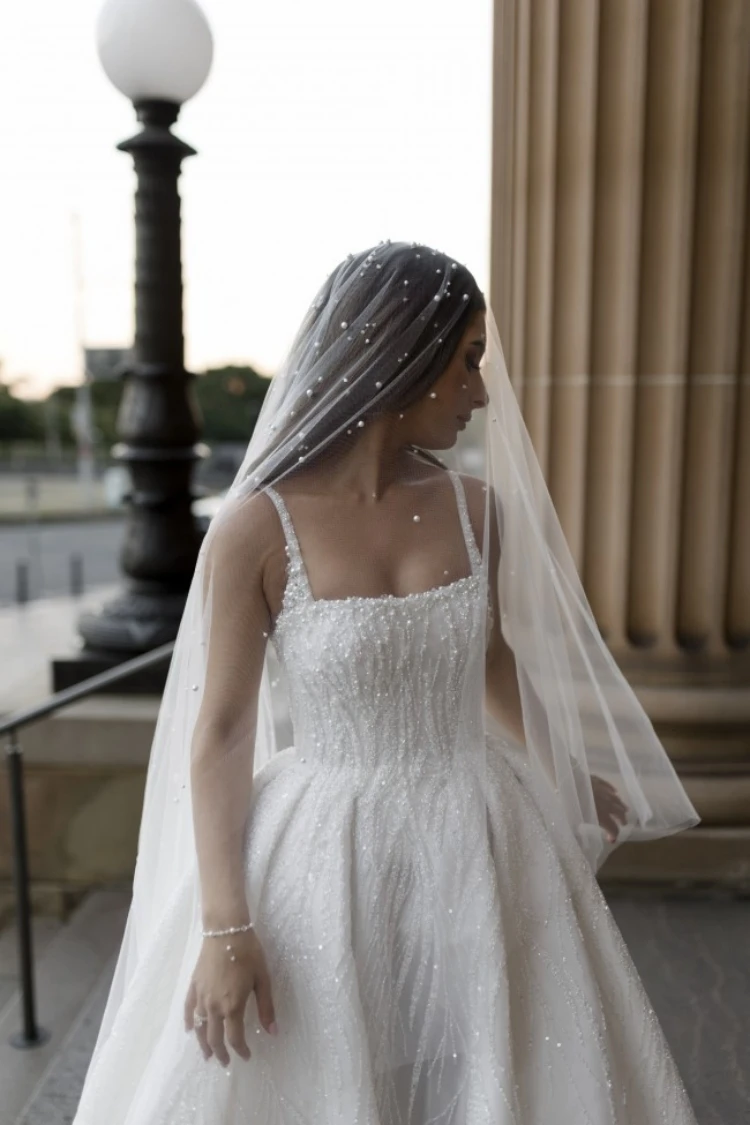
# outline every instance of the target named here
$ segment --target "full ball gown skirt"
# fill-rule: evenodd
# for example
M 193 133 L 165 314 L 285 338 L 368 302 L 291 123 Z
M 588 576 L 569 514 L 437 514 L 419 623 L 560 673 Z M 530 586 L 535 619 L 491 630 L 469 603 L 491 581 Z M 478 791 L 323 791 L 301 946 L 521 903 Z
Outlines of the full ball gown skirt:
M 254 779 L 245 851 L 248 902 L 268 963 L 279 1035 L 271 1038 L 260 1026 L 252 996 L 245 1020 L 252 1058 L 244 1061 L 230 1049 L 230 1067 L 204 1060 L 195 1036 L 183 1029 L 184 996 L 200 947 L 200 907 L 195 879 L 175 889 L 163 923 L 144 952 L 110 1034 L 89 1071 L 74 1125 L 655 1125 L 697 1125 L 679 1073 L 626 946 L 572 831 L 549 794 L 535 786 L 523 751 L 494 738 L 487 741 L 487 765 L 480 782 L 470 765 L 481 725 L 482 601 L 478 555 L 459 475 L 451 474 L 473 573 L 442 587 L 403 597 L 314 600 L 289 514 L 279 494 L 269 489 L 284 527 L 289 555 L 288 585 L 272 639 L 288 682 L 295 745 L 279 752 Z M 448 905 L 435 876 L 434 855 L 441 855 L 450 877 Z M 451 941 L 438 917 L 456 920 Z M 481 847 L 480 806 L 486 819 L 486 847 Z

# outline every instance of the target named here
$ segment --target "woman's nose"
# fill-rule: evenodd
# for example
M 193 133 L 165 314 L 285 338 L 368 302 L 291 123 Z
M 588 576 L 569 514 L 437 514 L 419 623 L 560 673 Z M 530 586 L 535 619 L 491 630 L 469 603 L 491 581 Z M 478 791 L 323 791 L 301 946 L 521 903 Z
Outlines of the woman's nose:
M 479 386 L 474 390 L 473 397 L 473 407 L 474 409 L 486 407 L 489 401 L 489 396 L 483 382 L 480 382 Z

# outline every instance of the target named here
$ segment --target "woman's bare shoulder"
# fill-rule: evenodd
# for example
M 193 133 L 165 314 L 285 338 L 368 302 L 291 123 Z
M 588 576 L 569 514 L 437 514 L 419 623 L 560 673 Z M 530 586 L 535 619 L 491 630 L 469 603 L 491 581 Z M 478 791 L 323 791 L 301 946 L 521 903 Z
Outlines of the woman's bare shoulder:
M 213 518 L 207 534 L 207 553 L 209 560 L 219 563 L 230 556 L 235 559 L 240 554 L 252 570 L 256 565 L 261 571 L 269 553 L 284 544 L 284 535 L 277 510 L 269 495 L 261 490 L 238 497 L 228 496 Z

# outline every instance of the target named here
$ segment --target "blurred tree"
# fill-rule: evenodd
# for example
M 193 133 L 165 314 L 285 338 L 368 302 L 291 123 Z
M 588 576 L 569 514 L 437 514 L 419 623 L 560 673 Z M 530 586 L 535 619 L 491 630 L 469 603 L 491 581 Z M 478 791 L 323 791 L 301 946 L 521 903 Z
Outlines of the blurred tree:
M 45 434 L 44 415 L 42 406 L 39 402 L 26 400 L 16 397 L 14 390 L 17 384 L 24 380 L 5 382 L 2 375 L 2 363 L 0 360 L 0 441 L 43 441 Z
M 208 443 L 212 441 L 249 441 L 270 381 L 260 375 L 249 366 L 229 366 L 208 370 L 197 378 L 195 386 L 196 393 L 204 421 L 204 438 Z
M 209 444 L 213 441 L 249 441 L 270 381 L 248 366 L 228 366 L 199 373 L 195 381 L 195 391 L 203 418 L 203 439 Z M 59 386 L 52 391 L 46 401 L 32 401 L 15 397 L 12 385 L 4 385 L 0 376 L 0 441 L 43 441 L 45 436 L 44 411 L 46 405 L 54 399 L 59 421 L 60 439 L 63 446 L 69 447 L 75 444 L 70 418 L 76 397 L 76 388 L 72 386 Z M 118 440 L 116 425 L 123 385 L 121 380 L 100 380 L 90 383 L 96 440 L 101 453 L 106 451 Z

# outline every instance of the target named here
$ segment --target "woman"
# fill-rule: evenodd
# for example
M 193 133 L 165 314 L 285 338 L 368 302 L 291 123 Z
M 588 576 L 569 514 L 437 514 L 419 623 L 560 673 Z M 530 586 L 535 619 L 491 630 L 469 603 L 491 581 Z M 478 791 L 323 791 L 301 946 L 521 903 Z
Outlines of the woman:
M 122 950 L 76 1123 L 318 1125 L 550 1125 L 551 1121 L 614 1125 L 693 1125 L 695 1120 L 668 1047 L 594 875 L 617 843 L 678 832 L 698 819 L 651 725 L 602 642 L 578 579 L 510 386 L 492 317 L 470 272 L 429 247 L 388 242 L 340 263 L 319 292 L 269 393 L 242 467 L 204 542 L 180 630 L 152 749 L 131 909 Z M 475 472 L 459 472 L 428 451 L 456 452 L 473 413 L 485 445 L 464 444 Z M 275 730 L 289 706 L 294 744 L 277 751 Z

